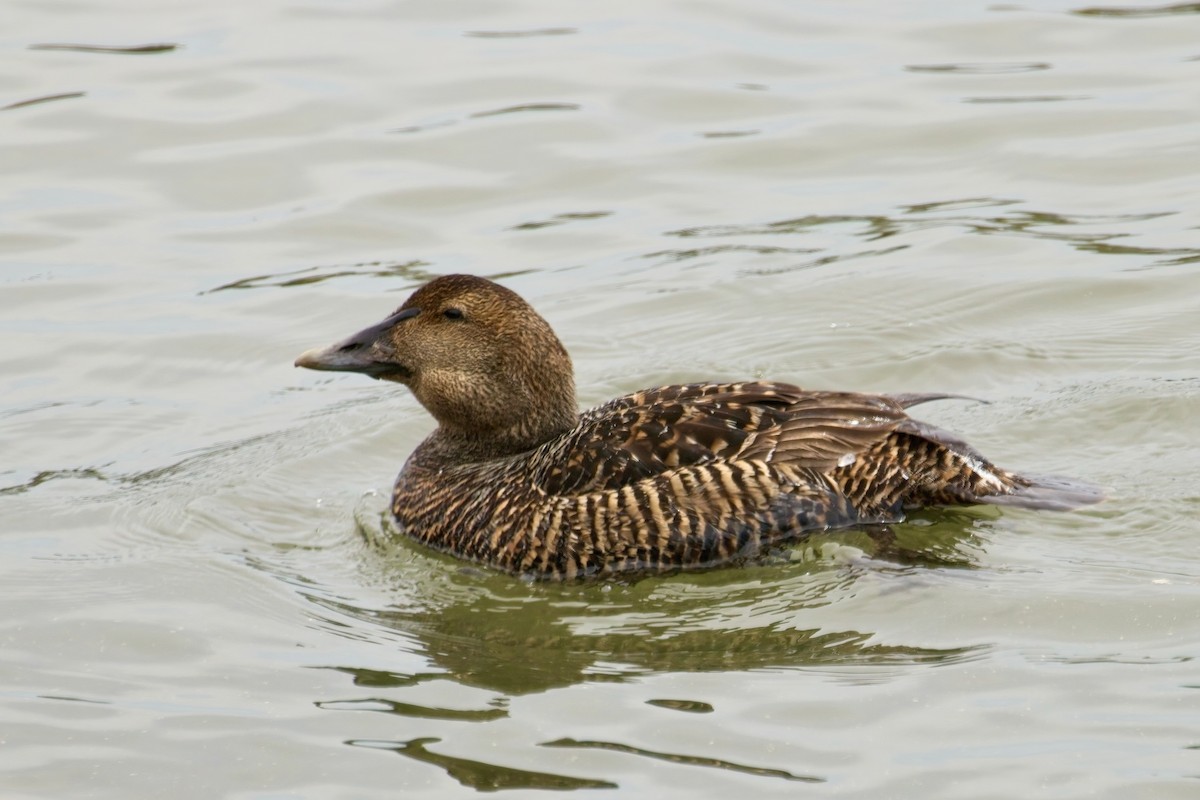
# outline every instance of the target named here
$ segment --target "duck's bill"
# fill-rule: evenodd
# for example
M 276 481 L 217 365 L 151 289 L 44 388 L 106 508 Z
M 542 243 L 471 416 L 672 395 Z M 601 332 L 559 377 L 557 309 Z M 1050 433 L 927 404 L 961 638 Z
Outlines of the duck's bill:
M 331 371 L 358 372 L 374 378 L 400 380 L 408 376 L 409 371 L 399 364 L 367 358 L 362 354 L 341 352 L 338 344 L 325 348 L 314 348 L 304 352 L 294 362 L 295 366 L 314 370 Z
M 310 349 L 301 354 L 294 362 L 295 366 L 314 370 L 356 372 L 380 379 L 402 380 L 412 374 L 405 366 L 396 361 L 390 335 L 392 328 L 401 321 L 416 314 L 400 312 L 341 341 L 327 347 Z

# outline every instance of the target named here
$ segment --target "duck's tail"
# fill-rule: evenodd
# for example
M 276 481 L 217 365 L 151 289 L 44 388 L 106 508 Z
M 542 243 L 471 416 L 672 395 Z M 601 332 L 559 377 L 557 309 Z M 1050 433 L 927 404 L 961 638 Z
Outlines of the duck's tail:
M 1044 510 L 1067 511 L 1098 503 L 1105 499 L 1105 494 L 1099 487 L 1077 480 L 1060 476 L 1026 475 L 1010 475 L 1013 487 L 1006 493 L 990 494 L 976 497 L 979 502 L 993 505 Z
M 882 506 L 898 500 L 905 507 L 988 504 L 1002 506 L 1064 511 L 1100 502 L 1105 496 L 1100 489 L 1084 482 L 1062 477 L 1020 474 L 1000 468 L 960 438 L 934 426 L 910 418 L 902 422 L 888 439 L 880 444 L 875 460 L 885 471 L 893 472 L 895 466 L 904 480 L 899 482 L 883 480 L 876 483 L 878 494 L 867 501 L 867 507 Z
M 1066 511 L 1097 503 L 1105 499 L 1103 490 L 1089 483 L 1066 477 L 1015 473 L 998 468 L 962 439 L 939 428 L 910 418 L 899 427 L 900 431 L 937 444 L 944 449 L 935 460 L 939 465 L 938 480 L 930 480 L 929 487 L 941 502 L 976 503 L 1044 510 Z M 906 409 L 922 403 L 945 399 L 961 399 L 984 403 L 989 401 L 952 394 L 890 394 L 888 396 Z

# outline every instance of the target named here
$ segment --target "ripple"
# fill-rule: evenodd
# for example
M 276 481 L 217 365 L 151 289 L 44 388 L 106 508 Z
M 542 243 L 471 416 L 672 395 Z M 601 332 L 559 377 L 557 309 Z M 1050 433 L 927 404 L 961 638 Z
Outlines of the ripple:
M 1160 6 L 1127 6 L 1089 7 L 1071 10 L 1072 14 L 1083 16 L 1098 16 L 1124 18 L 1134 18 L 1168 16 L 1200 13 L 1200 3 L 1186 3 Z
M 440 754 L 429 750 L 426 745 L 438 743 L 441 739 L 434 737 L 425 737 L 404 741 L 376 740 L 361 739 L 346 741 L 347 745 L 392 751 L 399 755 L 440 767 L 451 777 L 463 785 L 481 791 L 491 791 L 517 789 L 570 790 L 594 788 L 607 789 L 618 788 L 617 784 L 607 781 L 573 777 L 501 766 L 482 761 Z
M 820 252 L 820 248 L 788 247 L 742 244 L 722 244 L 697 248 L 671 249 L 656 251 L 642 255 L 643 259 L 664 259 L 670 261 L 685 261 L 729 253 L 748 253 L 760 255 L 797 254 L 808 254 Z
M 450 127 L 458 123 L 454 120 L 439 120 L 430 123 L 404 126 L 397 128 L 391 129 L 390 133 L 406 134 L 417 133 L 441 128 Z
M 878 257 L 908 247 L 902 244 L 889 249 L 853 250 L 837 239 L 842 238 L 871 242 L 949 227 L 980 235 L 1010 235 L 1069 243 L 1077 249 L 1107 255 L 1152 257 L 1149 265 L 1157 266 L 1190 263 L 1200 252 L 1194 248 L 1157 248 L 1152 246 L 1104 245 L 1100 243 L 1135 235 L 1140 224 L 1171 216 L 1176 212 L 1164 211 L 1118 214 L 1087 214 L 1019 208 L 1024 202 L 1011 198 L 976 197 L 912 204 L 898 208 L 896 214 L 815 214 L 757 222 L 703 225 L 666 231 L 664 235 L 687 239 L 716 239 L 778 237 L 795 237 L 801 241 L 800 247 L 774 248 L 748 244 L 652 251 L 642 258 L 662 258 L 674 262 L 742 251 L 765 254 L 812 253 L 818 256 L 768 273 L 822 266 L 865 257 Z M 961 213 L 992 208 L 1005 209 L 1002 213 L 982 214 Z
M 700 137 L 710 139 L 722 139 L 739 138 L 757 135 L 762 131 L 753 129 L 741 130 L 719 131 L 703 132 L 698 134 Z
M 963 98 L 962 102 L 973 104 L 1009 104 L 1032 103 L 1049 103 L 1087 100 L 1094 99 L 1089 95 L 1027 95 L 1023 96 L 1005 96 L 971 97 Z
M 548 112 L 561 112 L 578 111 L 583 107 L 579 104 L 563 102 L 540 102 L 538 103 L 523 103 L 471 113 L 459 118 L 448 118 L 440 115 L 431 121 L 391 128 L 389 132 L 396 134 L 414 134 L 456 126 L 465 120 L 480 119 L 517 114 Z
M 137 55 L 165 53 L 181 49 L 182 45 L 171 43 L 160 43 L 122 46 L 118 45 L 106 45 L 59 43 L 44 43 L 30 45 L 30 49 L 37 50 L 52 50 L 110 54 L 130 54 Z
M 86 96 L 86 92 L 77 91 L 75 92 L 69 92 L 53 94 L 15 102 L 0 107 L 0 111 L 11 110 L 61 100 L 78 98 Z
M 100 705 L 111 705 L 113 701 L 87 698 L 63 695 L 42 694 L 37 697 L 41 699 Z
M 594 211 L 592 212 L 568 212 L 557 214 L 550 218 L 545 220 L 524 222 L 514 226 L 509 230 L 535 230 L 567 224 L 572 222 L 585 221 L 604 218 L 613 215 L 615 211 Z
M 541 743 L 543 747 L 596 749 L 613 751 L 688 766 L 694 766 L 720 769 L 763 777 L 780 778 L 786 780 L 810 783 L 823 783 L 827 779 L 811 776 L 799 775 L 780 769 L 749 766 L 714 758 L 685 755 L 655 751 L 607 741 L 584 741 L 566 738 Z
M 200 294 L 208 294 L 229 290 L 255 289 L 268 287 L 285 288 L 310 285 L 346 277 L 367 277 L 400 278 L 412 284 L 423 283 L 437 276 L 425 270 L 430 264 L 419 259 L 400 262 L 374 261 L 328 266 L 315 266 L 275 273 L 258 275 L 240 279 L 205 290 Z
M 6 495 L 23 494 L 51 481 L 62 480 L 92 479 L 107 483 L 108 477 L 98 468 L 90 467 L 43 470 L 20 483 L 0 487 L 0 495 Z
M 1041 71 L 1052 69 L 1050 64 L 1043 62 L 1000 62 L 998 63 L 957 63 L 910 65 L 904 67 L 905 71 L 916 72 L 947 73 L 977 75 L 1010 74 Z
M 1129 255 L 1150 256 L 1155 258 L 1146 267 L 1160 267 L 1179 266 L 1187 264 L 1200 263 L 1200 248 L 1164 248 L 1144 247 L 1097 242 L 1083 244 L 1078 248 L 1106 255 Z
M 521 30 L 469 31 L 463 35 L 475 38 L 502 39 L 523 38 L 570 35 L 578 33 L 578 29 L 567 27 L 553 27 L 537 29 Z
M 538 112 L 578 111 L 582 106 L 572 103 L 565 103 L 547 102 L 545 103 L 528 103 L 504 107 L 496 109 L 472 113 L 469 117 L 476 118 L 483 118 L 517 113 Z
M 1108 664 L 1149 666 L 1181 664 L 1187 664 L 1196 660 L 1196 656 L 1190 655 L 1161 656 L 1145 655 L 1110 654 L 1106 653 L 1087 656 L 1043 656 L 1041 660 L 1052 663 L 1060 663 L 1066 665 Z

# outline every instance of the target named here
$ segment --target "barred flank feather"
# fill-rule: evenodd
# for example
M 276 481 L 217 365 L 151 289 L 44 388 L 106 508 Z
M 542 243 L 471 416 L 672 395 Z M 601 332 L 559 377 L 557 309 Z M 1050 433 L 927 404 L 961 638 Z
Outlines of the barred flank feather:
M 908 417 L 897 400 L 882 396 L 806 391 L 785 383 L 751 383 L 672 386 L 637 392 L 582 414 L 574 427 L 527 453 L 433 470 L 421 465 L 408 465 L 396 483 L 393 511 L 405 532 L 432 547 L 513 572 L 545 578 L 568 578 L 710 566 L 740 559 L 808 532 L 857 524 L 900 521 L 906 508 L 938 504 L 1000 503 L 1019 506 L 1066 508 L 1097 500 L 1099 496 L 1073 484 L 1037 483 L 1000 469 L 957 438 Z M 472 505 L 473 536 L 458 524 L 466 504 Z

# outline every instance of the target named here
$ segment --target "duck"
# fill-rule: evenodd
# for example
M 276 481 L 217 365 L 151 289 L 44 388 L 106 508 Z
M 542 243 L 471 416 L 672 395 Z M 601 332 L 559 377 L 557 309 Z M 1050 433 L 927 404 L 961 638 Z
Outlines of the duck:
M 456 274 L 437 277 L 419 288 L 384 320 L 329 346 L 305 351 L 294 366 L 315 370 L 354 372 L 405 385 L 438 425 L 411 453 L 395 481 L 390 510 L 397 532 L 424 545 L 471 562 L 532 579 L 567 580 L 707 568 L 747 561 L 824 530 L 901 522 L 907 511 L 931 506 L 990 505 L 1066 510 L 1099 501 L 1097 489 L 1068 479 L 1031 477 L 999 468 L 957 436 L 908 416 L 910 407 L 953 394 L 878 394 L 804 389 L 790 383 L 761 380 L 692 383 L 639 390 L 579 413 L 571 357 L 547 321 L 514 291 L 480 276 Z

